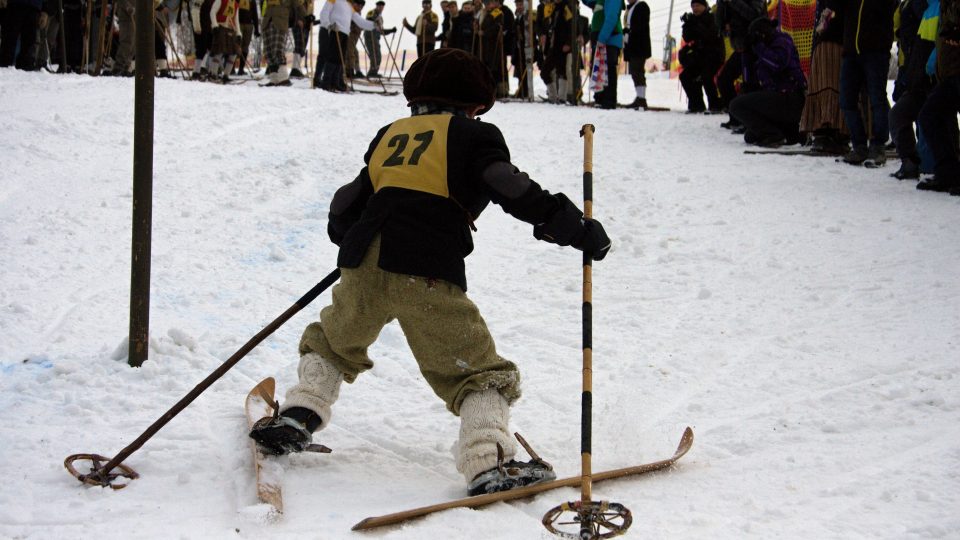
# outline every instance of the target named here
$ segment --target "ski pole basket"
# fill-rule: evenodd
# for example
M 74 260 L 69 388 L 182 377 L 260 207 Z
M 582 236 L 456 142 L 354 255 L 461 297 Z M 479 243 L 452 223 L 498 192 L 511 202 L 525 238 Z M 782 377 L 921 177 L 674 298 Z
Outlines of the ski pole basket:
M 586 502 L 576 501 L 565 503 L 552 509 L 546 513 L 542 521 L 547 530 L 560 537 L 578 540 L 588 540 L 612 538 L 624 534 L 632 522 L 631 512 L 621 504 L 606 502 Z
M 75 454 L 65 458 L 64 465 L 69 473 L 85 484 L 104 487 L 109 487 L 115 490 L 119 490 L 129 485 L 129 481 L 124 483 L 114 483 L 120 478 L 125 478 L 131 481 L 138 478 L 139 474 L 123 463 L 118 463 L 112 470 L 106 470 L 102 465 L 112 459 L 96 454 Z M 79 461 L 90 461 L 92 466 L 89 473 L 82 473 L 73 465 Z

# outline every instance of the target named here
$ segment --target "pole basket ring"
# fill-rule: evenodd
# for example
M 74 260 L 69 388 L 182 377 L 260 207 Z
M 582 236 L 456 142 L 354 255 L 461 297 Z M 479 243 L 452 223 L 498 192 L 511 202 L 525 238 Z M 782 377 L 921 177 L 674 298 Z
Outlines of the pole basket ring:
M 577 501 L 565 503 L 550 510 L 544 516 L 542 522 L 548 531 L 562 538 L 577 540 L 590 540 L 611 538 L 624 534 L 632 523 L 632 516 L 630 510 L 618 503 L 610 502 L 588 502 Z
M 64 465 L 69 473 L 85 484 L 103 487 L 109 487 L 117 491 L 125 487 L 131 482 L 115 483 L 118 478 L 125 478 L 131 481 L 140 477 L 133 469 L 121 463 L 116 465 L 111 471 L 103 471 L 103 464 L 110 462 L 110 458 L 95 454 L 76 454 L 65 458 Z M 73 464 L 78 461 L 91 461 L 91 466 L 86 474 L 79 472 Z

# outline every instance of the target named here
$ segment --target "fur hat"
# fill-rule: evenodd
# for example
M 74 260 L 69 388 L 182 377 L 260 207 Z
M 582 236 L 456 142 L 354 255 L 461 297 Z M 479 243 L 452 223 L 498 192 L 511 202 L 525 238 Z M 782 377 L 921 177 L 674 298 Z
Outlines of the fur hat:
M 704 6 L 709 10 L 710 8 L 708 1 L 709 0 L 691 0 L 691 5 L 696 4 L 700 4 Z
M 491 109 L 495 101 L 495 84 L 491 72 L 477 57 L 459 49 L 451 48 L 441 48 L 427 53 L 414 62 L 404 77 L 403 91 L 409 105 L 428 102 L 457 107 L 483 106 L 477 114 L 483 114 Z

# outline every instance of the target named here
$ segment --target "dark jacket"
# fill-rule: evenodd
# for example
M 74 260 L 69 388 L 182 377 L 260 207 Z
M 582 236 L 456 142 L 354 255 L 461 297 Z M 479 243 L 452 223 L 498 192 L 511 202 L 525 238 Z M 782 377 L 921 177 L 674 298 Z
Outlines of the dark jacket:
M 719 68 L 724 59 L 724 45 L 716 27 L 713 15 L 709 12 L 705 12 L 698 17 L 691 12 L 684 14 L 681 18 L 683 22 L 681 32 L 685 44 L 678 54 L 678 60 L 685 69 L 696 69 Z
M 799 56 L 793 41 L 789 35 L 779 31 L 774 31 L 771 41 L 754 43 L 751 47 L 744 51 L 744 81 L 747 85 L 764 90 L 786 93 L 803 91 L 806 87 L 806 80 L 801 68 Z
M 718 0 L 716 7 L 716 24 L 720 32 L 730 38 L 731 44 L 735 50 L 742 51 L 745 47 L 747 32 L 750 23 L 757 18 L 765 15 L 765 5 L 763 0 Z
M 584 239 L 582 213 L 562 194 L 552 195 L 509 163 L 510 154 L 502 135 L 495 125 L 448 114 L 429 114 L 400 119 L 382 128 L 370 144 L 364 159 L 366 165 L 354 181 L 340 188 L 332 200 L 328 226 L 329 239 L 340 246 L 338 267 L 355 268 L 359 266 L 372 240 L 379 234 L 382 242 L 377 266 L 389 272 L 446 280 L 467 290 L 464 260 L 473 250 L 471 227 L 491 200 L 516 218 L 534 225 L 534 237 L 553 243 L 575 246 Z
M 896 0 L 832 0 L 827 4 L 834 11 L 843 15 L 843 52 L 845 56 L 874 52 L 889 52 L 892 47 L 894 37 L 893 32 L 893 17 L 897 4 Z
M 946 43 L 947 39 L 960 42 L 960 0 L 941 0 L 940 11 L 940 29 L 936 43 L 937 55 L 937 75 L 940 80 L 960 75 L 960 47 Z
M 627 59 L 632 58 L 645 59 L 651 57 L 652 53 L 650 35 L 650 8 L 643 0 L 639 0 L 633 5 L 626 8 L 629 15 L 628 28 L 625 28 L 626 36 L 626 43 L 624 46 L 624 55 Z
M 918 34 L 924 13 L 928 6 L 927 0 L 905 0 L 900 7 L 900 25 L 896 32 L 899 50 L 904 56 L 903 64 L 898 72 L 897 83 L 893 96 L 896 101 L 905 90 L 925 96 L 932 86 L 932 80 L 926 73 L 926 64 L 935 47 L 935 42 L 922 39 Z
M 449 46 L 470 52 L 474 52 L 475 30 L 474 26 L 475 20 L 474 13 L 461 12 L 453 19 L 452 24 Z

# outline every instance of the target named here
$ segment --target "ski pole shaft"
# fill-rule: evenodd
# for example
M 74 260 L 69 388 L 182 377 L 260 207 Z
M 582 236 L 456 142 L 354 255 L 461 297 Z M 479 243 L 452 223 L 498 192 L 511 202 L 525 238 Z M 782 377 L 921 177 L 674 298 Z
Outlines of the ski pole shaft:
M 584 504 L 591 502 L 592 490 L 592 441 L 592 278 L 592 256 L 584 252 L 583 259 L 583 306 L 582 311 L 583 381 L 581 435 L 582 469 L 581 499 Z M 584 141 L 583 182 L 584 208 L 584 218 L 588 219 L 592 218 L 593 208 L 593 174 L 592 170 L 594 125 L 586 124 L 580 130 Z
M 99 477 L 104 478 L 116 467 L 142 446 L 170 421 L 187 407 L 201 394 L 235 365 L 252 350 L 298 312 L 312 302 L 320 294 L 338 280 L 341 274 L 338 267 L 324 278 L 280 316 L 265 327 L 247 342 L 220 366 L 149 427 L 145 432 L 108 462 L 95 473 Z

